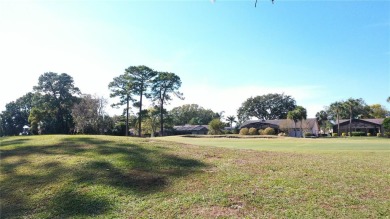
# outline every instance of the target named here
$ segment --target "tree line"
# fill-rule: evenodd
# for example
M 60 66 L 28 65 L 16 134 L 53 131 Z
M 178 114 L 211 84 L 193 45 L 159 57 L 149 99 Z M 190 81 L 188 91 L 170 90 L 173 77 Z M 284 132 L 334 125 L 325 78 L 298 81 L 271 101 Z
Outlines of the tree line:
M 186 104 L 167 111 L 165 107 L 174 97 L 184 99 L 183 95 L 179 90 L 182 83 L 180 77 L 173 73 L 156 71 L 146 66 L 130 66 L 120 75 L 116 77 L 108 84 L 111 98 L 117 97 L 118 101 L 110 106 L 115 107 L 124 107 L 123 114 L 118 116 L 109 116 L 105 110 L 108 102 L 105 98 L 81 93 L 80 89 L 75 86 L 73 78 L 65 73 L 60 74 L 51 72 L 44 73 L 38 79 L 38 85 L 33 87 L 33 91 L 26 94 L 16 100 L 6 104 L 6 109 L 0 113 L 0 136 L 9 135 L 18 135 L 23 130 L 23 126 L 29 124 L 33 134 L 64 134 L 73 133 L 98 134 L 129 135 L 129 130 L 136 135 L 154 134 L 165 135 L 165 130 L 171 131 L 173 126 L 189 124 L 194 125 L 205 125 L 216 119 L 210 127 L 217 127 L 212 133 L 220 133 L 217 129 L 228 126 L 233 127 L 234 122 L 237 128 L 242 122 L 251 119 L 269 120 L 276 119 L 292 119 L 294 124 L 307 118 L 307 112 L 305 108 L 297 105 L 295 99 L 289 95 L 273 93 L 247 98 L 237 110 L 237 116 L 231 115 L 225 117 L 224 112 L 215 112 L 210 109 L 206 109 L 196 104 Z M 362 98 L 356 99 L 351 98 L 332 103 L 316 114 L 316 118 L 323 130 L 331 128 L 333 123 L 337 123 L 341 119 L 370 118 L 383 118 L 390 113 L 385 107 L 379 104 L 367 105 Z M 145 98 L 151 100 L 152 106 L 146 109 L 142 108 Z M 137 113 L 129 113 L 133 108 L 137 109 Z M 386 100 L 390 102 L 390 97 Z

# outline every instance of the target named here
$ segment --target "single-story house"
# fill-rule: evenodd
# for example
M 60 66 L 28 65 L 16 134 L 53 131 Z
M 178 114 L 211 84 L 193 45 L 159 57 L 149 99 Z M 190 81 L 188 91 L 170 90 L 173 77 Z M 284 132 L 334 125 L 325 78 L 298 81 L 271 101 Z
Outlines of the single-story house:
M 352 119 L 351 124 L 351 131 L 354 132 L 359 132 L 372 133 L 370 134 L 375 135 L 378 133 L 384 133 L 383 123 L 384 119 Z M 343 120 L 339 120 L 340 132 L 341 133 L 347 133 L 349 132 L 349 128 L 350 120 L 348 119 L 341 119 Z M 338 125 L 337 120 L 333 127 L 333 131 L 334 133 L 338 133 Z
M 308 118 L 308 119 L 294 123 L 294 121 L 289 119 L 266 120 L 249 120 L 243 123 L 240 127 L 240 129 L 243 128 L 249 128 L 264 129 L 268 127 L 274 128 L 277 134 L 278 133 L 283 132 L 292 137 L 299 136 L 297 137 L 304 136 L 301 134 L 306 133 L 310 133 L 316 136 L 318 136 L 320 129 L 319 125 L 316 119 L 314 118 Z M 304 133 L 301 133 L 301 127 L 302 128 L 302 132 Z
M 179 135 L 189 134 L 200 135 L 205 135 L 207 134 L 209 130 L 208 129 L 208 125 L 185 125 L 183 126 L 175 126 L 173 127 L 174 131 L 174 134 Z

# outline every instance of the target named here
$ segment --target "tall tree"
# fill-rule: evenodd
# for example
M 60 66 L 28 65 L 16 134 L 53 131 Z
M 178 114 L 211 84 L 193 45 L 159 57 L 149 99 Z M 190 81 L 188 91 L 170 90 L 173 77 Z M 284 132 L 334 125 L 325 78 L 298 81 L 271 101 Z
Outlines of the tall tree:
M 227 119 L 225 119 L 229 122 L 231 129 L 232 127 L 233 122 L 237 122 L 235 121 L 236 117 L 232 115 L 233 116 L 227 116 Z
M 267 120 L 280 119 L 287 119 L 287 112 L 294 110 L 296 106 L 295 100 L 290 96 L 283 94 L 279 94 L 273 93 L 275 94 L 268 94 L 260 96 L 252 97 L 248 98 L 242 105 L 238 110 L 237 115 L 238 113 L 238 119 L 242 122 L 251 118 L 251 117 L 255 117 L 259 119 Z
M 23 126 L 28 124 L 28 118 L 31 111 L 33 107 L 34 94 L 30 92 L 14 101 L 6 104 L 6 109 L 0 114 L 1 120 L 1 125 L 4 135 L 17 135 L 23 130 Z
M 139 101 L 135 104 L 139 109 L 139 113 L 138 118 L 139 116 L 138 127 L 138 135 L 141 136 L 142 110 L 143 96 L 144 96 L 149 99 L 150 95 L 147 91 L 147 88 L 151 85 L 153 78 L 158 74 L 150 68 L 146 66 L 131 66 L 125 70 L 125 74 L 132 78 L 133 86 L 133 90 L 134 94 L 139 96 Z
M 164 104 L 166 104 L 172 99 L 172 95 L 177 97 L 180 99 L 184 99 L 183 94 L 179 92 L 179 88 L 180 88 L 182 83 L 180 77 L 173 73 L 163 72 L 158 72 L 158 76 L 153 79 L 152 84 L 151 91 L 152 89 L 152 96 L 153 100 L 158 102 L 159 106 L 160 116 L 160 130 L 161 136 L 164 136 L 164 120 L 163 116 L 164 112 Z
M 75 87 L 73 79 L 71 76 L 65 73 L 59 74 L 52 72 L 47 72 L 40 76 L 38 80 L 38 85 L 34 86 L 34 90 L 44 95 L 50 101 L 52 113 L 54 113 L 56 122 L 55 127 L 55 133 L 68 133 L 70 128 L 72 125 L 71 109 L 73 105 L 77 102 L 78 98 L 75 95 L 81 94 L 79 88 Z
M 204 125 L 209 123 L 212 119 L 216 118 L 216 113 L 209 109 L 206 109 L 196 104 L 186 104 L 181 106 L 173 108 L 169 113 L 170 116 L 173 120 L 173 124 L 176 125 L 183 125 L 187 124 L 198 125 Z
M 385 107 L 380 104 L 374 104 L 369 106 L 371 110 L 369 111 L 371 112 L 370 117 L 375 118 L 385 118 L 388 113 L 389 115 L 389 111 L 385 108 L 387 107 Z
M 315 116 L 318 123 L 323 130 L 325 134 L 326 124 L 328 120 L 328 115 L 326 111 L 322 110 L 319 112 L 317 112 Z
M 337 101 L 333 103 L 328 107 L 327 108 L 327 112 L 331 119 L 336 120 L 338 125 L 338 136 L 340 136 L 340 123 L 339 125 L 340 113 L 343 111 L 345 111 L 344 104 L 343 106 L 342 102 Z
M 73 119 L 75 123 L 75 127 L 78 132 L 86 134 L 102 134 L 103 132 L 102 128 L 103 124 L 103 119 L 105 116 L 104 108 L 107 101 L 104 98 L 90 95 L 91 94 L 87 94 L 82 96 L 80 102 L 74 105 L 72 109 L 72 113 Z
M 303 130 L 302 126 L 303 124 L 303 120 L 306 120 L 307 118 L 307 111 L 304 107 L 300 106 L 298 106 L 295 108 L 295 112 L 296 110 L 298 115 L 298 119 L 300 122 L 300 131 L 302 136 L 300 137 L 303 137 Z
M 129 102 L 131 101 L 135 101 L 133 97 L 132 97 L 134 86 L 134 81 L 132 77 L 126 72 L 125 73 L 119 76 L 114 78 L 112 82 L 110 82 L 108 86 L 111 92 L 109 97 L 119 97 L 119 102 L 112 105 L 112 107 L 115 107 L 120 106 L 126 104 L 126 126 L 125 135 L 128 136 L 129 126 Z
M 297 111 L 293 110 L 294 111 L 289 111 L 287 115 L 287 119 L 289 119 L 293 121 L 294 123 L 294 136 L 297 137 L 296 130 L 296 124 L 299 119 L 299 116 Z

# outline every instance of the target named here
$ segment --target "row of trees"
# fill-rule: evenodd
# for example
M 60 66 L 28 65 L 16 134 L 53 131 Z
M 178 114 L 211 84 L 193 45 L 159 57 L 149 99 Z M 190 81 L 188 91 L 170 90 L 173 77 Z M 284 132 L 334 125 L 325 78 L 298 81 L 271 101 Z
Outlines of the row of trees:
M 349 119 L 349 132 L 351 132 L 351 127 L 352 119 L 361 119 L 380 118 L 384 118 L 389 115 L 389 111 L 383 106 L 379 104 L 367 105 L 362 98 L 355 99 L 350 97 L 349 99 L 345 100 L 336 101 L 327 106 L 322 110 L 320 112 L 316 113 L 316 117 L 319 123 L 324 131 L 329 125 L 329 121 L 333 121 L 339 124 L 341 119 Z M 338 126 L 338 133 L 340 130 Z M 390 102 L 388 97 L 387 101 Z M 340 135 L 340 133 L 337 134 Z
M 131 66 L 125 70 L 124 74 L 114 78 L 108 85 L 111 92 L 111 97 L 118 97 L 119 101 L 112 106 L 117 107 L 126 105 L 122 116 L 116 116 L 110 117 L 104 110 L 108 101 L 104 98 L 81 93 L 79 89 L 74 84 L 73 78 L 65 73 L 59 74 L 51 72 L 45 73 L 39 77 L 37 86 L 33 86 L 33 91 L 7 104 L 6 109 L 0 115 L 0 135 L 18 135 L 22 130 L 24 125 L 30 124 L 33 134 L 44 133 L 49 134 L 62 133 L 114 134 L 127 135 L 130 127 L 138 127 L 133 132 L 140 136 L 143 132 L 153 134 L 157 132 L 163 134 L 165 128 L 171 128 L 175 125 L 183 125 L 187 124 L 200 125 L 208 124 L 214 119 L 227 122 L 213 123 L 215 127 L 228 126 L 232 127 L 235 122 L 237 127 L 243 122 L 251 118 L 264 119 L 292 119 L 296 125 L 298 121 L 306 119 L 307 113 L 305 108 L 296 105 L 296 101 L 290 96 L 283 94 L 269 94 L 247 98 L 237 112 L 237 121 L 234 115 L 224 117 L 224 112 L 214 112 L 210 109 L 206 109 L 196 104 L 188 104 L 174 108 L 168 112 L 164 107 L 175 96 L 183 100 L 183 94 L 179 92 L 181 81 L 179 77 L 173 73 L 155 71 L 145 66 Z M 369 106 L 361 99 L 351 98 L 345 101 L 337 101 L 331 104 L 315 115 L 323 130 L 332 126 L 331 121 L 337 122 L 341 119 L 368 118 L 384 118 L 389 112 L 385 107 L 378 104 Z M 149 98 L 154 105 L 145 110 L 142 109 L 143 98 Z M 138 108 L 138 113 L 129 114 L 131 102 L 133 107 Z
M 183 94 L 178 90 L 181 86 L 181 82 L 180 77 L 173 73 L 165 72 L 158 72 L 146 66 L 131 66 L 125 70 L 124 74 L 114 78 L 112 82 L 109 83 L 109 88 L 111 92 L 110 97 L 119 97 L 120 101 L 113 106 L 126 105 L 126 136 L 128 135 L 128 131 L 130 102 L 132 102 L 134 107 L 139 108 L 138 117 L 138 135 L 141 136 L 142 130 L 142 117 L 144 113 L 142 112 L 143 97 L 151 99 L 156 104 L 159 106 L 160 116 L 160 129 L 161 135 L 164 135 L 164 104 L 166 104 L 175 96 L 181 99 L 184 99 Z M 135 100 L 134 95 L 139 98 Z

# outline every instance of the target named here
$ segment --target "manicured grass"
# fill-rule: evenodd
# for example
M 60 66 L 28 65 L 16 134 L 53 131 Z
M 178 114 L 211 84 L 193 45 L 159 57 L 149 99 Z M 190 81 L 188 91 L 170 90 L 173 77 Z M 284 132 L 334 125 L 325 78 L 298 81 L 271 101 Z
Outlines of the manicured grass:
M 323 152 L 354 152 L 352 153 L 361 152 L 390 152 L 390 138 L 366 137 L 331 138 L 292 138 L 288 137 L 284 138 L 220 138 L 194 137 L 170 136 L 162 138 L 163 140 L 196 145 L 222 147 L 240 149 L 249 149 L 258 150 L 275 151 L 316 152 L 314 153 Z
M 390 161 L 389 140 L 383 139 L 247 139 L 243 142 L 232 139 L 209 139 L 205 142 L 195 139 L 183 139 L 176 137 L 145 139 L 106 136 L 81 136 L 50 135 L 46 136 L 27 136 L 0 138 L 1 165 L 0 176 L 1 218 L 184 218 L 364 218 L 383 218 L 390 217 Z M 221 147 L 248 148 L 261 150 L 238 150 Z M 185 141 L 184 144 L 170 141 Z M 198 145 L 212 145 L 220 147 L 201 146 Z

